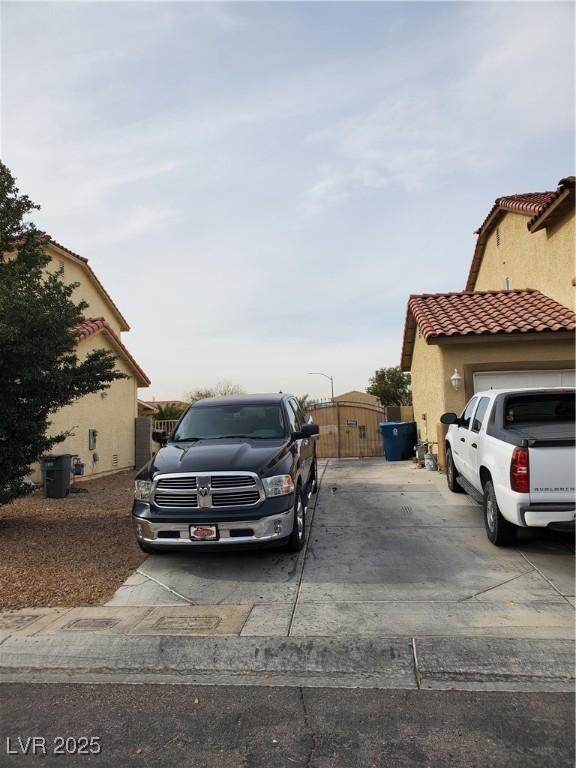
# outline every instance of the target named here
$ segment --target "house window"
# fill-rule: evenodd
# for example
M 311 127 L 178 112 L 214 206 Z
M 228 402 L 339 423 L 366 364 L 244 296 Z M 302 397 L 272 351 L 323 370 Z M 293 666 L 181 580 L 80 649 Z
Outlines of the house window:
M 366 439 L 366 426 L 364 425 L 360 425 L 359 428 L 359 438 L 362 439 Z

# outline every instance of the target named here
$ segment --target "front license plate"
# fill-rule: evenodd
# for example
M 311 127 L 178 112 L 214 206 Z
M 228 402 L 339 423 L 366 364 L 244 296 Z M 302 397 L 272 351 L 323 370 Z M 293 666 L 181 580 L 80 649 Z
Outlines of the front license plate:
M 203 525 L 201 526 L 190 526 L 190 535 L 191 539 L 196 540 L 203 540 L 207 541 L 212 540 L 218 540 L 218 531 L 217 526 L 213 525 Z

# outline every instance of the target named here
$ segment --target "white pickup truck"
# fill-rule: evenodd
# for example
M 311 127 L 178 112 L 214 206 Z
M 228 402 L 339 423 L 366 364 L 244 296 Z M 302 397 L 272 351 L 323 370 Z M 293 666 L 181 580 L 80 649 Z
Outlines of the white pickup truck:
M 466 492 L 483 505 L 485 525 L 489 541 L 498 546 L 509 544 L 514 541 L 518 527 L 549 527 L 556 530 L 573 531 L 575 518 L 575 389 L 547 389 L 490 390 L 476 393 L 466 406 L 461 416 L 454 413 L 443 414 L 440 422 L 450 425 L 446 437 L 446 471 L 448 487 L 454 492 Z

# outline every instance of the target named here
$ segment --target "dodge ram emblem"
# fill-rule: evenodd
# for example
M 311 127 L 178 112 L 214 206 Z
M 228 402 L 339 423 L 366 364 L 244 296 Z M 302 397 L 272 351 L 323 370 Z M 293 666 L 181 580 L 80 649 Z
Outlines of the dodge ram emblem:
M 208 488 L 206 487 L 200 487 L 198 490 L 199 494 L 204 497 L 208 495 Z

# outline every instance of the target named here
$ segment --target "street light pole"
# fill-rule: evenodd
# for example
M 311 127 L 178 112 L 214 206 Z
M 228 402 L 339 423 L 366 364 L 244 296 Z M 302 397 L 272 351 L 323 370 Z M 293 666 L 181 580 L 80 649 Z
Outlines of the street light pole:
M 326 378 L 330 381 L 331 385 L 331 399 L 333 403 L 334 401 L 334 394 L 333 381 L 333 377 L 321 372 L 309 372 L 308 375 L 320 375 Z

